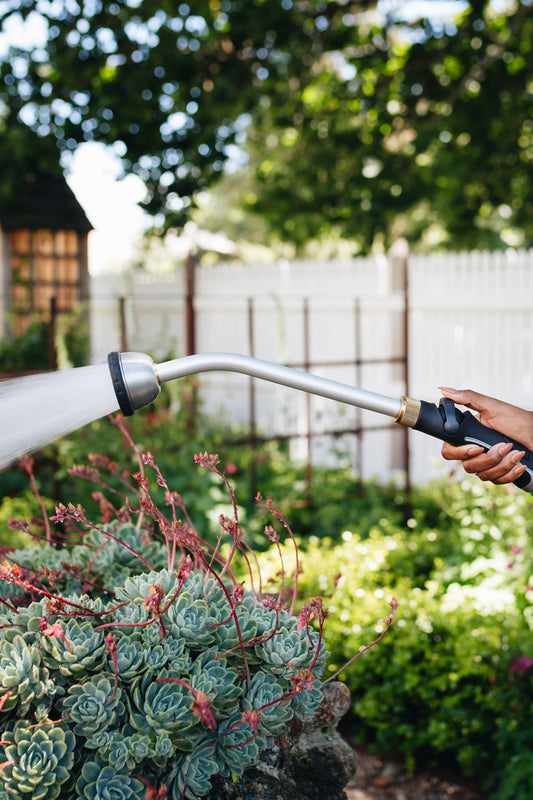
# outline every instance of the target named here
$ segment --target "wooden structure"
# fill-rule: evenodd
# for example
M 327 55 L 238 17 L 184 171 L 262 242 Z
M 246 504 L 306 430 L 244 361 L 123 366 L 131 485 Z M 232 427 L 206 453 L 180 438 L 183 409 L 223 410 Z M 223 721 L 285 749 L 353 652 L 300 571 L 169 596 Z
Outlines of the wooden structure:
M 21 179 L 19 189 L 6 207 L 0 208 L 0 316 L 3 320 L 3 333 L 7 332 L 5 320 L 8 312 L 10 320 L 9 330 L 12 335 L 21 335 L 36 314 L 47 321 L 56 313 L 68 312 L 89 298 L 88 254 L 88 234 L 93 227 L 64 177 L 39 177 L 30 174 Z

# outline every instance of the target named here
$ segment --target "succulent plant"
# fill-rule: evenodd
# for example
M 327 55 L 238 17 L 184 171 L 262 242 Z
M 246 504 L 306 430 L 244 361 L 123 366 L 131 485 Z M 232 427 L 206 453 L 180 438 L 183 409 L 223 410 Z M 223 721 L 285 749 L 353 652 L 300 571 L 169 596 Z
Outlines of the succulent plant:
M 8 723 L 2 735 L 3 761 L 0 777 L 0 784 L 10 797 L 25 798 L 39 800 L 53 800 L 61 794 L 63 785 L 70 781 L 74 761 L 75 737 L 72 732 L 60 725 L 40 726 L 28 725 L 26 721 L 20 720 L 12 724 Z
M 169 800 L 200 800 L 209 792 L 212 776 L 239 775 L 284 730 L 294 715 L 303 717 L 321 701 L 320 680 L 326 654 L 320 635 L 275 602 L 265 604 L 253 590 L 245 590 L 234 577 L 229 564 L 217 567 L 218 553 L 198 551 L 199 536 L 191 536 L 191 549 L 173 557 L 164 537 L 169 525 L 147 499 L 140 505 L 160 532 L 125 521 L 132 506 L 116 521 L 93 526 L 78 508 L 62 511 L 87 528 L 80 545 L 21 549 L 0 567 L 7 600 L 0 610 L 0 800 L 142 800 L 165 783 Z
M 17 633 L 12 641 L 0 640 L 0 685 L 2 689 L 2 709 L 7 712 L 17 707 L 18 713 L 22 714 L 27 711 L 31 703 L 54 691 L 54 683 L 49 677 L 48 670 L 42 666 L 40 650 L 33 644 L 28 644 L 22 636 Z
M 271 737 L 281 734 L 294 715 L 292 704 L 287 696 L 289 692 L 286 684 L 276 679 L 273 675 L 263 671 L 259 671 L 253 676 L 250 687 L 242 699 L 242 710 L 250 711 L 261 708 L 259 731 Z
M 211 787 L 210 778 L 220 772 L 220 763 L 216 756 L 213 736 L 207 736 L 198 742 L 194 751 L 182 757 L 175 768 L 169 774 L 166 782 L 171 791 L 171 798 L 188 798 L 192 800 L 203 797 L 208 793 Z
M 144 800 L 145 794 L 145 786 L 139 779 L 135 777 L 126 769 L 119 769 L 97 761 L 88 760 L 83 764 L 80 776 L 77 781 L 76 786 L 78 797 L 84 800 Z
M 47 635 L 46 630 L 38 634 L 38 642 L 41 649 L 43 662 L 46 666 L 64 679 L 78 678 L 89 672 L 98 671 L 104 667 L 106 655 L 105 651 L 106 647 L 103 633 L 94 629 L 93 624 L 88 620 L 79 621 L 74 618 L 70 617 L 59 623 L 63 635 Z M 49 625 L 51 629 L 54 622 Z
M 246 767 L 255 763 L 258 757 L 259 749 L 256 733 L 253 726 L 248 722 L 244 720 L 242 714 L 234 714 L 220 726 L 215 748 L 216 756 L 219 766 L 219 774 L 223 776 L 240 775 Z
M 221 718 L 229 715 L 238 702 L 243 693 L 242 683 L 240 679 L 236 668 L 229 665 L 226 658 L 222 656 L 217 648 L 211 648 L 200 654 L 195 660 L 190 673 L 190 680 L 192 688 L 197 691 L 202 690 L 210 700 L 213 711 Z
M 70 687 L 65 698 L 61 702 L 62 713 L 73 723 L 73 729 L 76 734 L 88 737 L 97 732 L 106 730 L 114 726 L 123 713 L 122 692 L 121 687 L 115 684 L 115 676 L 103 673 L 96 676 L 90 676 L 81 682 Z

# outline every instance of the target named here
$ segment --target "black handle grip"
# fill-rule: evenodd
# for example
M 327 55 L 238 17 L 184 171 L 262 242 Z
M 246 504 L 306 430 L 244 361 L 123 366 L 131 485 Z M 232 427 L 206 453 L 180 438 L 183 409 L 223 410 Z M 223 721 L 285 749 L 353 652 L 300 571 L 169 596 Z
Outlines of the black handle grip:
M 419 416 L 413 428 L 423 432 L 454 445 L 472 444 L 482 446 L 486 451 L 495 444 L 506 442 L 512 442 L 513 448 L 520 451 L 524 450 L 525 454 L 519 463 L 526 464 L 527 468 L 521 476 L 514 482 L 516 486 L 533 495 L 533 453 L 526 447 L 520 443 L 482 424 L 468 411 L 460 411 L 450 399 L 442 398 L 438 407 L 434 404 L 421 401 L 421 408 Z

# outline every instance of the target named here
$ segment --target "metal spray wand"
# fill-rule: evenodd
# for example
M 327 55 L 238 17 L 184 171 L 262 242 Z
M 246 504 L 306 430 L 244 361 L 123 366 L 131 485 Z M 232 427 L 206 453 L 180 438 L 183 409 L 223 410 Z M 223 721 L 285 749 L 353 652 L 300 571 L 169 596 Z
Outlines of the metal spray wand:
M 442 397 L 438 405 L 406 397 L 394 398 L 364 390 L 298 370 L 251 357 L 228 353 L 213 353 L 192 355 L 156 364 L 148 355 L 134 352 L 121 353 L 113 352 L 108 355 L 108 363 L 115 393 L 122 413 L 128 416 L 153 401 L 159 394 L 162 383 L 190 375 L 210 371 L 231 371 L 272 382 L 392 417 L 393 421 L 455 445 L 470 444 L 480 445 L 487 451 L 492 445 L 504 442 L 512 442 L 515 449 L 526 451 L 520 463 L 525 463 L 528 469 L 514 482 L 518 487 L 533 494 L 533 453 L 521 444 L 482 424 L 468 411 L 460 411 L 450 399 Z

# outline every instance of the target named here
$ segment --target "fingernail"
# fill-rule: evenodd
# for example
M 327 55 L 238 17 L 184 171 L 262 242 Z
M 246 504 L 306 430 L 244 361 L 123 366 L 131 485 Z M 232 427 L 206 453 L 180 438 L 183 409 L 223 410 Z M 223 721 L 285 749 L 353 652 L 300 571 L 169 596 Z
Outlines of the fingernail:
M 509 443 L 502 444 L 498 449 L 499 455 L 503 456 L 507 454 L 512 450 L 513 446 L 511 442 L 507 442 Z
M 518 464 L 513 470 L 513 475 L 517 476 L 517 477 L 524 473 L 524 472 L 527 468 L 528 467 L 524 464 Z
M 443 391 L 446 391 L 452 393 L 457 393 L 458 390 L 454 388 L 450 387 L 440 386 L 438 388 Z
M 478 445 L 479 446 L 474 446 L 468 449 L 467 454 L 468 456 L 472 456 L 477 455 L 484 451 L 484 448 Z
M 523 457 L 525 455 L 525 451 L 517 451 L 512 454 L 511 459 L 514 463 L 518 463 Z

